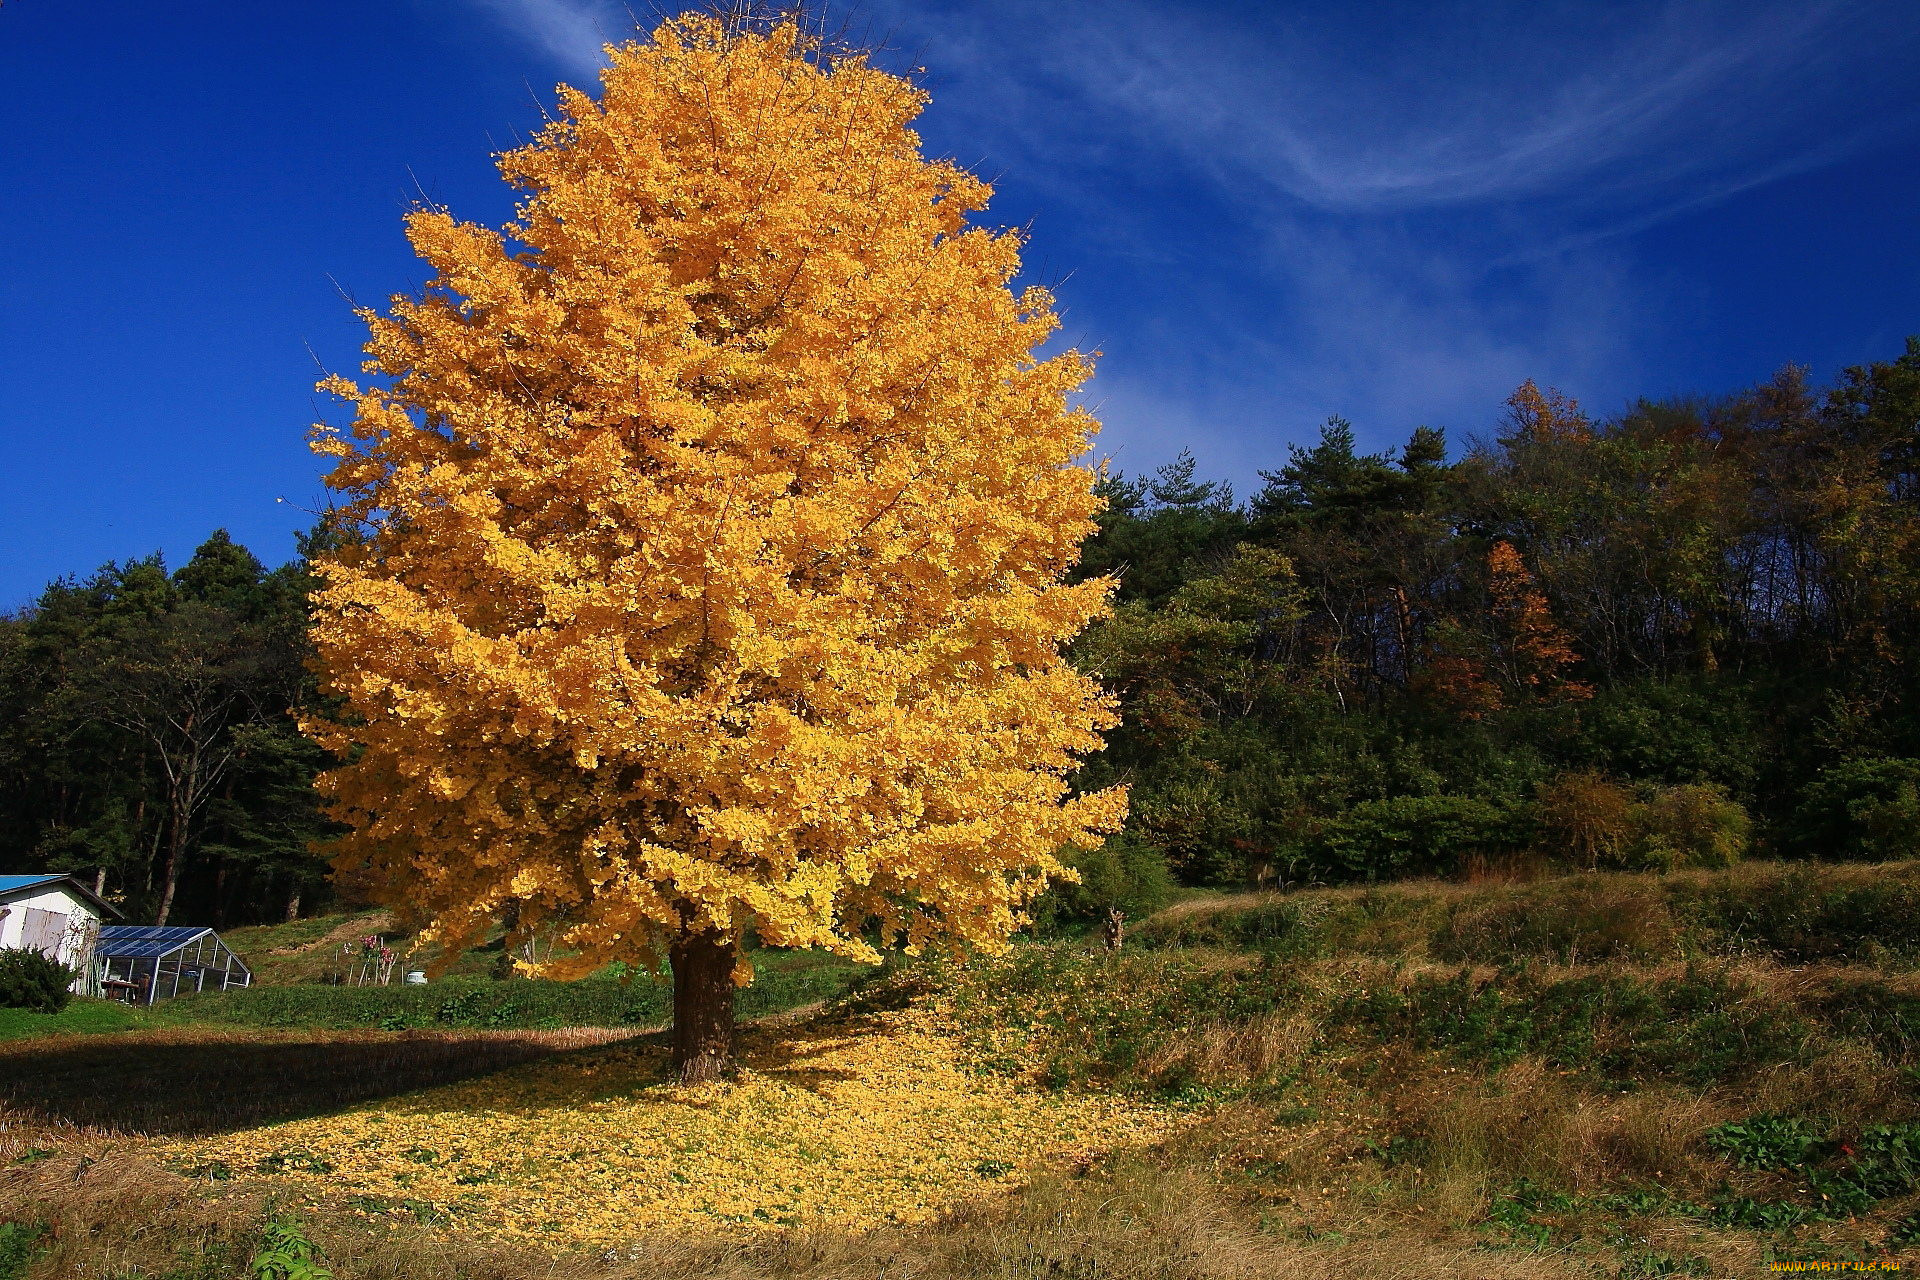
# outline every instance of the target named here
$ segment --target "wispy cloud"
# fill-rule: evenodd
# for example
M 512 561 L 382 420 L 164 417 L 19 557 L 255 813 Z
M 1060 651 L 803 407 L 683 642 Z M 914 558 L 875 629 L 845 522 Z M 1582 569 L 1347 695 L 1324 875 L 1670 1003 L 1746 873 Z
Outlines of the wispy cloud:
M 1419 423 L 1477 428 L 1522 377 L 1555 382 L 1613 409 L 1641 377 L 1681 310 L 1674 295 L 1635 258 L 1633 233 L 1914 129 L 1919 120 L 1920 24 L 1908 6 L 1876 0 L 1403 0 L 1363 5 L 1209 5 L 1187 0 L 862 0 L 855 13 L 927 72 L 935 103 L 923 123 L 930 144 L 1005 180 L 995 214 L 1010 223 L 1036 219 L 1033 253 L 1050 271 L 1079 270 L 1063 293 L 1070 327 L 1107 352 L 1096 394 L 1125 467 L 1140 469 L 1191 443 L 1244 483 L 1332 411 L 1352 416 L 1370 441 L 1383 445 Z M 604 35 L 632 28 L 625 11 L 586 0 L 466 0 L 484 6 L 572 70 L 597 64 Z
M 590 82 L 605 63 L 604 46 L 624 38 L 635 25 L 627 7 L 602 0 L 465 0 L 485 12 L 506 28 L 529 42 L 573 78 Z
M 933 72 L 929 135 L 1035 192 L 1055 214 L 1070 207 L 1081 252 L 1137 264 L 1138 298 L 1100 297 L 1085 270 L 1066 295 L 1108 357 L 1101 380 L 1110 444 L 1140 466 L 1213 429 L 1218 465 L 1244 479 L 1333 411 L 1353 417 L 1370 443 L 1388 444 L 1422 421 L 1464 432 L 1488 423 L 1504 394 L 1526 376 L 1556 382 L 1612 411 L 1632 392 L 1682 390 L 1648 381 L 1682 308 L 1669 283 L 1643 267 L 1630 236 L 1660 222 L 1835 159 L 1914 127 L 1917 21 L 1904 7 L 1847 0 L 1731 4 L 1725 0 L 1610 0 L 1602 5 L 1483 0 L 1454 4 L 1205 6 L 1170 0 L 1065 0 L 1041 13 L 1014 0 L 878 0 Z M 1057 262 L 1075 260 L 1041 223 L 1035 244 Z M 1182 255 L 1216 258 L 1215 268 L 1187 267 Z
M 1287 223 L 1270 229 L 1267 258 L 1240 258 L 1240 280 L 1197 285 L 1147 301 L 1164 319 L 1149 325 L 1116 308 L 1094 321 L 1105 359 L 1091 391 L 1107 427 L 1101 444 L 1126 471 L 1141 471 L 1190 446 L 1212 470 L 1244 487 L 1336 412 L 1353 420 L 1368 448 L 1401 444 L 1416 424 L 1447 427 L 1456 443 L 1484 429 L 1509 391 L 1530 376 L 1586 396 L 1602 413 L 1620 408 L 1618 387 L 1645 388 L 1644 327 L 1663 328 L 1672 304 L 1638 278 L 1619 252 L 1604 247 L 1508 270 L 1499 290 L 1486 289 L 1475 262 L 1435 252 L 1424 238 L 1386 228 Z
M 1516 3 L 1201 8 L 1162 0 L 1064 0 L 1041 16 L 1011 0 L 880 0 L 894 5 L 903 37 L 927 45 L 927 61 L 967 99 L 959 105 L 1021 151 L 1049 152 L 1048 133 L 1105 133 L 1107 155 L 1120 138 L 1237 185 L 1252 185 L 1320 209 L 1367 212 L 1534 199 L 1589 208 L 1675 199 L 1686 204 L 1825 160 L 1915 122 L 1914 102 L 1890 113 L 1885 90 L 1913 76 L 1920 23 L 1905 6 L 1858 0 L 1726 4 L 1725 0 L 1640 0 L 1581 5 Z

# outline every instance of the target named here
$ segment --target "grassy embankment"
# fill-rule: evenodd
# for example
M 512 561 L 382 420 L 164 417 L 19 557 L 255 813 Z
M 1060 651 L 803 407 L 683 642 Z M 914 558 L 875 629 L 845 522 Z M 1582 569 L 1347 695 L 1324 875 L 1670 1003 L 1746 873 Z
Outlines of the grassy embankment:
M 1920 866 L 1794 868 L 1759 865 L 1708 875 L 1568 877 L 1522 885 L 1404 885 L 1190 901 L 1137 927 L 1125 953 L 1112 957 L 1081 944 L 1022 944 L 1005 958 L 904 968 L 808 1023 L 756 1032 L 761 1056 L 905 1003 L 940 1012 L 958 1059 L 994 1089 L 1021 1080 L 1064 1096 L 1122 1095 L 1182 1116 L 1181 1133 L 1145 1147 L 1086 1152 L 1010 1195 L 995 1186 L 928 1223 L 872 1229 L 682 1230 L 590 1252 L 485 1243 L 437 1204 L 371 1219 L 327 1193 L 327 1177 L 270 1168 L 232 1170 L 216 1187 L 170 1168 L 122 1131 L 192 1134 L 311 1114 L 444 1080 L 449 1056 L 487 1067 L 560 1051 L 583 1078 L 633 1055 L 598 1032 L 335 1032 L 325 1049 L 312 1032 L 188 1029 L 125 1035 L 128 1077 L 160 1100 L 83 1108 L 48 1089 L 86 1043 L 67 1037 L 0 1050 L 0 1087 L 20 1110 L 0 1139 L 0 1215 L 57 1224 L 31 1274 L 208 1277 L 236 1274 L 271 1215 L 293 1211 L 341 1277 L 841 1277 L 905 1274 L 930 1277 L 1505 1276 L 1647 1277 L 1752 1274 L 1773 1258 L 1839 1262 L 1896 1259 L 1920 1241 Z M 218 1095 L 250 1074 L 290 1067 L 275 1084 L 282 1103 L 219 1117 Z M 244 1034 L 263 1056 L 218 1082 L 205 1062 Z M 903 1083 L 866 1101 L 868 1113 L 912 1104 Z M 303 1057 L 345 1054 L 334 1071 L 297 1069 Z M 363 1064 L 375 1088 L 341 1092 Z M 537 1065 L 509 1069 L 499 1080 L 539 1079 Z M 136 1050 L 179 1047 L 136 1068 Z M 728 1165 L 704 1162 L 717 1192 Z
M 222 935 L 254 972 L 253 987 L 179 997 L 142 1009 L 100 1000 L 77 1000 L 59 1015 L 0 1008 L 0 1041 L 61 1035 L 173 1030 L 202 1026 L 319 1030 L 554 1030 L 583 1027 L 635 1029 L 661 1025 L 670 1014 L 670 992 L 664 981 L 649 973 L 605 974 L 574 982 L 495 978 L 500 952 L 499 938 L 459 955 L 435 981 L 418 987 L 404 984 L 399 966 L 386 985 L 332 985 L 321 980 L 344 967 L 340 947 L 368 934 L 391 934 L 391 919 L 381 912 L 360 912 L 310 918 L 285 924 L 235 929 Z M 741 1016 L 751 1018 L 791 1009 L 836 996 L 867 969 L 820 952 L 755 952 L 756 980 L 740 997 Z M 436 956 L 426 949 L 408 967 L 422 966 Z

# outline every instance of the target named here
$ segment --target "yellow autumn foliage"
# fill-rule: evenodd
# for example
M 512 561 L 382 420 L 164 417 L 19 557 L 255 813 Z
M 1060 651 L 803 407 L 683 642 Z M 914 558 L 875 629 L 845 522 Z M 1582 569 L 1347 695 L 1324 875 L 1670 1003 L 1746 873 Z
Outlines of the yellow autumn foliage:
M 1013 291 L 1020 237 L 969 226 L 990 188 L 950 163 L 925 159 L 911 125 L 926 94 L 857 56 L 832 57 L 791 22 L 755 29 L 689 16 L 611 52 L 598 97 L 563 87 L 554 121 L 499 166 L 523 195 L 515 221 L 499 231 L 426 208 L 407 218 L 409 241 L 434 272 L 422 294 L 367 312 L 370 385 L 326 381 L 355 411 L 350 425 L 315 428 L 314 447 L 332 459 L 342 545 L 317 560 L 316 665 L 341 711 L 310 730 L 343 761 L 320 784 L 344 824 L 335 865 L 454 953 L 514 902 L 519 933 L 555 936 L 559 958 L 534 969 L 567 978 L 617 958 L 659 962 L 675 937 L 747 938 L 874 959 L 871 939 L 998 941 L 1061 864 L 1055 854 L 1117 827 L 1124 794 L 1070 795 L 1068 776 L 1114 718 L 1107 698 L 1061 658 L 1061 648 L 1106 607 L 1107 582 L 1065 583 L 1098 504 L 1081 457 L 1098 425 L 1069 399 L 1091 372 L 1083 354 L 1035 355 L 1057 324 L 1045 290 Z
M 572 1053 L 467 1082 L 358 1106 L 342 1113 L 198 1139 L 157 1143 L 154 1153 L 183 1169 L 219 1167 L 409 1224 L 436 1219 L 465 1237 L 613 1246 L 648 1232 L 826 1225 L 857 1229 L 887 1223 L 923 1221 L 968 1200 L 1004 1193 L 1039 1170 L 1166 1138 L 1196 1118 L 1192 1113 L 1113 1096 L 1043 1093 L 1006 1077 L 974 1075 L 960 1062 L 956 1039 L 931 1009 L 878 1014 L 864 1025 L 820 1024 L 753 1037 L 737 1079 L 689 1088 L 666 1083 L 664 1049 L 632 1043 Z

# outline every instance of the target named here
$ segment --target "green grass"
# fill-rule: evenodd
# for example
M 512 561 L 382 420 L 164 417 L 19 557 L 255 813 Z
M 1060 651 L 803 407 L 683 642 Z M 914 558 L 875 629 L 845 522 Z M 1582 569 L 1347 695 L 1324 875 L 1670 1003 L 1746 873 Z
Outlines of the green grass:
M 268 925 L 248 926 L 222 931 L 222 939 L 246 962 L 254 976 L 254 986 L 279 986 L 321 982 L 356 965 L 359 937 L 378 935 L 403 958 L 395 969 L 425 968 L 439 960 L 439 948 L 430 946 L 414 949 L 412 936 L 396 929 L 389 914 L 379 909 L 328 914 Z M 502 961 L 503 931 L 496 925 L 479 944 L 460 953 L 441 970 L 444 977 L 481 978 L 496 977 Z
M 1326 1012 L 1329 1024 L 1388 1043 L 1443 1050 L 1479 1066 L 1501 1067 L 1529 1055 L 1554 1068 L 1590 1074 L 1595 1083 L 1616 1088 L 1672 1080 L 1703 1088 L 1736 1080 L 1759 1070 L 1803 1063 L 1825 1030 L 1792 1005 L 1718 972 L 1689 973 L 1677 978 L 1645 978 L 1627 974 L 1599 974 L 1543 981 L 1527 973 L 1502 974 L 1482 983 L 1465 970 L 1451 976 L 1421 975 L 1404 988 L 1363 990 L 1338 996 Z
M 163 1017 L 176 1021 L 322 1030 L 403 1030 L 413 1028 L 548 1029 L 567 1027 L 644 1027 L 666 1022 L 671 1014 L 671 990 L 662 979 L 646 972 L 624 979 L 601 975 L 572 982 L 458 977 L 415 987 L 402 984 L 358 987 L 311 984 L 254 987 L 198 994 L 167 1002 Z M 748 1019 L 839 996 L 869 969 L 819 953 L 765 951 L 754 952 L 757 979 L 737 996 L 737 1015 Z
M 45 1231 L 43 1224 L 22 1222 L 0 1222 L 0 1280 L 23 1280 L 32 1264 L 43 1252 L 42 1241 Z
M 184 996 L 141 1009 L 111 1001 L 77 998 L 58 1015 L 0 1007 L 0 1042 L 79 1034 L 106 1034 L 189 1025 L 252 1027 L 295 1030 L 556 1029 L 567 1027 L 641 1028 L 666 1023 L 671 1015 L 671 990 L 661 978 L 642 971 L 626 980 L 603 975 L 572 982 L 461 976 L 423 985 L 349 987 L 315 984 L 264 985 Z M 757 977 L 737 998 L 737 1015 L 747 1020 L 840 996 L 872 970 L 820 952 L 754 951 Z
M 1436 966 L 1409 973 L 1378 963 L 1329 962 L 1315 971 L 1272 953 L 1233 960 L 1174 948 L 1113 955 L 1079 946 L 1034 944 L 960 968 L 934 967 L 901 980 L 927 982 L 946 991 L 969 1037 L 990 1063 L 1007 1030 L 1016 1033 L 1022 1056 L 1037 1050 L 1045 1078 L 1057 1085 L 1118 1086 L 1165 1094 L 1222 1089 L 1259 1092 L 1293 1069 L 1297 1054 L 1278 1055 L 1267 1068 L 1215 1064 L 1212 1078 L 1196 1078 L 1196 1030 L 1233 1040 L 1236 1030 L 1290 1018 L 1315 1029 L 1313 1042 L 1294 1046 L 1328 1059 L 1363 1048 L 1440 1054 L 1464 1067 L 1495 1071 L 1527 1058 L 1607 1090 L 1673 1083 L 1699 1089 L 1739 1084 L 1767 1071 L 1807 1066 L 1822 1054 L 1842 1051 L 1892 1066 L 1915 1065 L 1914 1036 L 1920 1033 L 1920 1002 L 1836 972 L 1779 983 L 1764 971 L 1707 963 L 1678 972 L 1623 967 L 1596 972 L 1517 966 L 1491 971 Z
M 235 950 L 255 953 L 296 948 L 313 944 L 338 927 L 355 920 L 374 920 L 380 913 L 363 911 L 326 914 L 266 925 L 245 926 L 223 931 L 222 936 Z
M 101 1034 L 136 1030 L 155 1025 L 155 1015 L 117 1002 L 77 998 L 60 1014 L 47 1014 L 14 1008 L 0 1008 L 0 1042 L 66 1034 Z

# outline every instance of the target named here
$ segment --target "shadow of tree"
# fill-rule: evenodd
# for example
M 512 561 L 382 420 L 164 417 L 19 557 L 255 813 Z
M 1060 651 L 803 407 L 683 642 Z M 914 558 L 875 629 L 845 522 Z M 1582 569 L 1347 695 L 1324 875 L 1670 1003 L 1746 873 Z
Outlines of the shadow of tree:
M 883 1032 L 879 1020 L 868 1011 L 839 1009 L 799 1022 L 779 1018 L 769 1019 L 765 1026 L 743 1027 L 737 1046 L 738 1059 L 746 1069 L 816 1093 L 826 1085 L 855 1079 L 855 1072 L 817 1065 L 815 1061 L 846 1040 Z
M 0 1052 L 0 1101 L 54 1121 L 157 1136 L 200 1136 L 320 1114 L 352 1105 L 479 1076 L 531 1061 L 596 1049 L 621 1034 L 468 1032 L 230 1034 L 188 1034 L 163 1032 L 12 1045 Z
M 576 1079 L 564 1071 L 551 1083 L 565 1093 L 577 1088 L 581 1104 L 659 1082 L 666 1035 L 606 1030 L 341 1032 L 191 1029 L 0 1044 L 0 1105 L 62 1123 L 164 1137 L 194 1137 L 298 1119 L 460 1082 L 546 1058 L 590 1063 L 596 1055 L 619 1067 L 612 1078 Z M 859 1012 L 798 1021 L 785 1014 L 741 1027 L 739 1054 L 744 1067 L 814 1092 L 853 1075 L 815 1063 L 834 1043 L 876 1031 L 870 1014 Z M 547 1108 L 570 1100 L 546 1095 L 536 1105 Z

